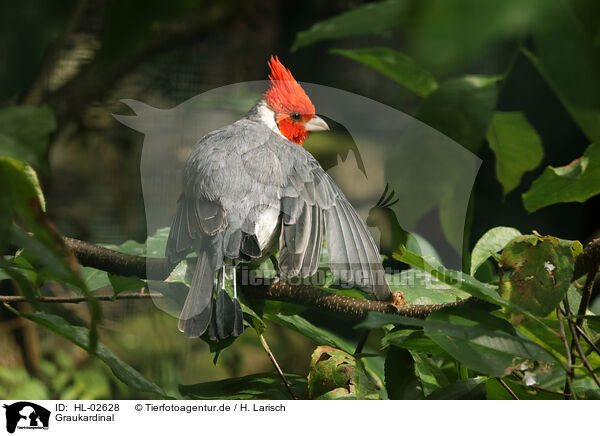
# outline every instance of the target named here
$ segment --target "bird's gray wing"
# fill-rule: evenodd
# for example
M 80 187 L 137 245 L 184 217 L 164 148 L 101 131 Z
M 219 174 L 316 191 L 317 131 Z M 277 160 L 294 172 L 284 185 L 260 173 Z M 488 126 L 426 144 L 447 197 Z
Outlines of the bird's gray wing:
M 184 193 L 180 197 L 178 201 L 178 208 L 172 223 L 170 232 L 167 240 L 166 255 L 169 260 L 172 264 L 176 264 L 184 258 L 198 246 L 198 242 L 204 241 L 208 242 L 227 227 L 227 218 L 225 210 L 218 201 L 211 201 L 204 198 L 192 198 Z
M 297 157 L 289 168 L 287 186 L 283 189 L 281 199 L 281 208 L 283 215 L 283 227 L 280 240 L 280 267 L 283 273 L 305 277 L 313 275 L 318 266 L 323 235 L 324 233 L 332 272 L 344 282 L 375 294 L 379 300 L 388 300 L 391 296 L 391 291 L 385 277 L 378 249 L 364 222 L 336 184 L 311 155 L 299 147 L 293 151 Z
M 211 201 L 204 198 L 191 198 L 183 193 L 178 202 L 178 209 L 172 224 L 166 247 L 166 256 L 172 264 L 176 264 L 192 251 L 197 253 L 198 257 L 188 294 L 181 313 L 178 326 L 185 336 L 192 338 L 201 336 L 207 329 L 211 320 L 213 303 L 213 291 L 215 272 L 221 267 L 223 260 L 222 252 L 223 232 L 227 225 L 227 218 L 223 208 L 218 201 Z

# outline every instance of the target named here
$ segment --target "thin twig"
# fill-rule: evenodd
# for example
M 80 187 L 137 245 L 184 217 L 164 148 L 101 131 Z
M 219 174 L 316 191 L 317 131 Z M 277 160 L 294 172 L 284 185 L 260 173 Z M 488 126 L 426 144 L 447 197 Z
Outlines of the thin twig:
M 586 355 L 588 355 L 593 351 L 595 351 L 595 349 L 593 348 L 600 348 L 600 334 L 597 334 L 594 339 L 588 338 L 591 339 L 593 341 L 594 345 L 594 347 L 591 347 L 587 350 Z
M 136 299 L 163 298 L 164 294 L 159 293 L 124 292 L 117 295 L 99 295 L 94 297 L 98 300 L 103 301 L 125 300 Z M 88 301 L 86 296 L 70 296 L 66 297 L 44 296 L 39 296 L 34 298 L 34 301 L 45 303 L 80 303 Z M 10 303 L 29 302 L 28 298 L 21 296 L 4 296 L 0 296 L 0 302 L 5 303 Z
M 510 394 L 515 400 L 519 400 L 518 396 L 514 393 L 511 389 L 504 381 L 501 377 L 498 377 L 496 378 L 500 383 Z
M 262 346 L 268 355 L 273 365 L 277 371 L 285 385 L 291 396 L 294 401 L 298 399 L 292 389 L 285 375 L 282 371 L 267 342 L 263 335 L 264 334 L 259 333 L 259 338 Z
M 559 305 L 556 310 L 559 323 L 560 331 L 561 335 L 560 336 L 565 348 L 567 359 L 568 369 L 566 378 L 565 382 L 564 391 L 565 397 L 570 397 L 572 392 L 573 392 L 572 387 L 574 375 L 573 364 L 571 349 L 567 340 L 566 333 L 564 326 L 563 318 L 560 307 Z
M 365 329 L 362 333 L 356 346 L 354 354 L 357 355 L 361 353 L 368 338 L 371 331 L 372 330 Z
M 565 295 L 564 299 L 563 297 L 563 302 L 564 310 L 560 309 L 560 304 L 559 306 L 559 310 L 562 310 L 562 313 L 567 320 L 569 327 L 570 325 L 569 320 L 573 317 L 572 310 L 571 312 L 568 296 Z M 576 361 L 576 357 L 574 356 L 575 344 L 572 337 L 570 348 L 571 354 L 574 364 Z
M 567 397 L 571 396 L 571 394 L 566 394 L 563 392 L 557 391 L 553 391 L 539 386 L 533 385 L 529 386 L 527 386 L 535 391 L 539 391 L 560 396 Z M 515 371 L 513 371 L 512 375 L 518 380 L 523 383 L 524 377 L 524 376 Z
M 589 362 L 583 350 L 576 331 L 575 324 L 571 319 L 567 318 L 567 322 L 571 331 L 572 337 L 572 343 L 575 347 L 583 364 L 587 368 L 595 382 L 600 388 L 600 377 L 595 373 L 593 368 Z M 565 308 L 567 314 L 569 314 L 568 305 Z
M 598 267 L 596 264 L 596 267 L 588 273 L 582 292 L 580 303 L 577 314 L 577 318 L 574 324 L 580 329 L 575 329 L 575 337 L 579 340 L 580 331 L 584 321 L 584 317 L 587 311 L 591 299 L 593 284 L 594 286 L 594 281 L 597 271 Z M 574 321 L 569 320 L 570 324 Z
M 595 351 L 598 355 L 600 358 L 600 349 L 596 344 L 585 332 L 581 327 L 576 324 L 576 326 L 575 324 L 576 329 L 579 333 L 590 346 L 590 348 L 587 353 L 586 351 L 586 357 L 591 351 Z
M 533 385 L 534 386 L 528 386 L 531 388 L 536 391 L 547 392 L 545 393 L 553 394 L 565 397 L 570 397 L 571 395 L 570 393 L 566 393 L 557 391 L 553 391 L 548 389 Z

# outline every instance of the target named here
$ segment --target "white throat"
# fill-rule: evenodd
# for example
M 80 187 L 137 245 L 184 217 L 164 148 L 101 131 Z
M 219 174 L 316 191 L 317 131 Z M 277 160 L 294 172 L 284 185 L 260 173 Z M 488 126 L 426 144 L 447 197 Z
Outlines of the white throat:
M 282 137 L 286 138 L 280 131 L 277 125 L 275 117 L 275 113 L 272 109 L 268 107 L 267 103 L 263 100 L 258 107 L 258 113 L 261 121 L 269 127 L 269 128 Z

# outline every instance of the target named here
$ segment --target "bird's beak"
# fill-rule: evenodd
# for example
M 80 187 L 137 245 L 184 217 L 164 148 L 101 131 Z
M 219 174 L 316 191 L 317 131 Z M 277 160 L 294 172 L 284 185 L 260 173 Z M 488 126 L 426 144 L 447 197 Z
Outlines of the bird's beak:
M 314 117 L 307 122 L 306 122 L 304 126 L 307 131 L 325 131 L 329 130 L 329 127 L 325 121 L 321 118 L 316 115 Z

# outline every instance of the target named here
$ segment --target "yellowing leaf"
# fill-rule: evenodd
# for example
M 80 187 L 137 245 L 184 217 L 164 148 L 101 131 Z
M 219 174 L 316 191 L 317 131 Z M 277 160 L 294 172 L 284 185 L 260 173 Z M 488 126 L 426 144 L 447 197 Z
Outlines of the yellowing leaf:
M 573 275 L 574 260 L 582 252 L 582 244 L 578 241 L 570 241 L 548 236 L 542 237 L 535 235 L 526 235 L 516 238 L 507 245 L 501 256 L 501 268 L 510 270 L 510 276 L 501 278 L 500 289 L 502 297 L 538 316 L 544 317 L 553 311 L 566 294 Z
M 377 387 L 368 377 L 355 357 L 341 350 L 326 346 L 319 346 L 312 355 L 308 379 L 309 393 L 310 399 L 379 399 L 380 395 Z

